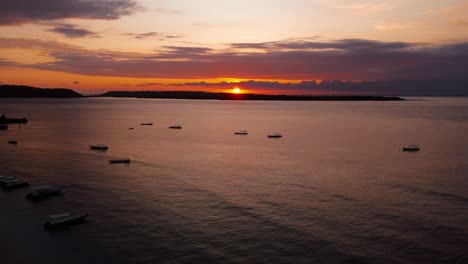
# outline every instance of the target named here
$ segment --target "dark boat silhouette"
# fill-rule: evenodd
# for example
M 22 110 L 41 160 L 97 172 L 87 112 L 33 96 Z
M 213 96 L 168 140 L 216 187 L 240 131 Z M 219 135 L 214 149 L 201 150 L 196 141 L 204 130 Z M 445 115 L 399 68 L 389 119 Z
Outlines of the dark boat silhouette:
M 61 213 L 63 214 L 51 215 L 49 217 L 49 221 L 44 224 L 44 228 L 47 229 L 51 229 L 55 228 L 68 226 L 82 223 L 86 220 L 87 214 L 81 214 Z
M 4 124 L 0 124 L 0 130 L 8 130 L 8 125 Z
M 180 125 L 173 125 L 168 127 L 171 129 L 182 129 L 182 126 Z
M 420 150 L 419 146 L 415 145 L 407 145 L 409 146 L 405 146 L 401 148 L 401 151 L 408 152 L 416 152 L 420 151 Z
M 233 133 L 236 135 L 248 135 L 248 132 L 246 130 L 243 130 L 239 131 Z
M 62 194 L 62 192 L 64 188 L 63 186 L 39 186 L 41 187 L 36 187 L 32 188 L 32 192 L 27 194 L 26 198 L 30 200 L 38 200 L 52 196 L 58 195 Z
M 0 124 L 24 124 L 28 123 L 28 119 L 24 118 L 7 118 L 7 117 L 3 115 L 1 116 L 0 117 Z
M 130 163 L 130 159 L 128 158 L 124 159 L 115 159 L 109 160 L 109 163 L 112 164 L 127 163 L 127 164 Z
M 142 126 L 151 126 L 154 124 L 150 122 L 148 123 L 141 123 Z
M 283 136 L 281 134 L 277 133 L 271 133 L 273 134 L 269 134 L 268 137 L 269 138 L 280 138 Z
M 17 145 L 18 144 L 17 140 L 10 140 L 9 139 L 8 144 Z
M 99 144 L 95 145 L 91 145 L 90 148 L 91 150 L 106 151 L 109 149 L 108 146 L 102 144 Z
M 7 190 L 10 189 L 14 189 L 24 187 L 29 185 L 29 182 L 25 180 L 13 179 L 15 180 L 7 180 L 2 182 L 2 187 Z

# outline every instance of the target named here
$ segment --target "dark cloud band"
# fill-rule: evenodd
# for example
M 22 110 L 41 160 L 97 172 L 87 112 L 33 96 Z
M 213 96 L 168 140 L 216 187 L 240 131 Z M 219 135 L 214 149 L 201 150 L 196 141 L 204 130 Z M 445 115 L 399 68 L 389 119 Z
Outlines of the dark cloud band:
M 12 1 L 2 1 L 0 12 L 0 25 L 14 25 L 34 22 L 55 20 L 71 18 L 92 19 L 116 19 L 123 16 L 132 14 L 140 8 L 134 0 L 46 0 L 14 0 Z

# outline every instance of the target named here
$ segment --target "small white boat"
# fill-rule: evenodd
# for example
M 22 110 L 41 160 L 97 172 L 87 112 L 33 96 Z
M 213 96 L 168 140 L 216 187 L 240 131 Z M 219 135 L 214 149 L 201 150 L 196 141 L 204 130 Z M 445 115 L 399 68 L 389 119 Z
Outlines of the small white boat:
M 279 133 L 271 133 L 273 134 L 269 134 L 268 137 L 269 138 L 280 138 L 283 136 Z
M 180 125 L 173 125 L 168 127 L 171 129 L 182 129 L 182 126 Z
M 402 151 L 409 152 L 416 152 L 420 151 L 420 150 L 419 146 L 415 145 L 407 145 L 409 146 L 405 146 L 401 148 Z
M 233 133 L 236 135 L 248 135 L 248 132 L 246 130 L 243 130 L 239 131 Z
M 15 180 L 17 178 L 14 176 L 0 176 L 0 183 L 4 183 L 2 182 L 7 181 Z
M 26 198 L 30 200 L 36 200 L 47 197 L 61 194 L 64 187 L 62 186 L 39 186 L 41 187 L 36 187 L 32 188 L 32 192 L 26 195 Z
M 51 215 L 49 216 L 50 220 L 43 225 L 47 229 L 70 225 L 84 223 L 86 216 L 87 218 L 87 214 L 81 214 L 61 213 L 63 214 Z
M 128 163 L 126 164 L 130 163 L 130 159 L 128 158 L 124 159 L 115 159 L 109 160 L 109 163 L 113 164 L 126 163 Z
M 13 189 L 22 187 L 30 185 L 29 184 L 29 182 L 25 180 L 14 179 L 12 180 L 3 181 L 2 183 L 2 187 L 5 189 Z
M 91 145 L 90 148 L 91 150 L 106 151 L 109 149 L 108 146 L 107 146 L 103 144 L 98 144 L 96 145 Z

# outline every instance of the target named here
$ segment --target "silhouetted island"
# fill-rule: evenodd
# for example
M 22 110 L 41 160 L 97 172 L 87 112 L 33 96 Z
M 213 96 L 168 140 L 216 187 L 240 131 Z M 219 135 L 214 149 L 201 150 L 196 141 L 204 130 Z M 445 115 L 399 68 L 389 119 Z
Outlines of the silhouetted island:
M 294 101 L 400 101 L 405 100 L 399 97 L 376 96 L 360 95 L 278 95 L 256 94 L 244 94 L 222 93 L 218 93 L 195 91 L 111 91 L 99 95 L 87 96 L 82 95 L 70 89 L 58 88 L 60 89 L 46 89 L 27 86 L 13 85 L 0 85 L 0 98 L 72 98 L 95 97 L 117 97 L 140 98 L 180 99 L 220 100 L 271 100 Z
M 223 100 L 272 100 L 295 101 L 400 101 L 405 100 L 399 97 L 373 96 L 355 95 L 330 95 L 332 96 L 324 95 L 319 96 L 305 95 L 277 95 L 255 94 L 243 94 L 221 93 L 216 93 L 193 91 L 112 91 L 97 96 L 102 97 L 122 97 L 145 98 L 176 99 L 200 99 Z
M 46 89 L 27 86 L 17 85 L 0 85 L 0 98 L 80 98 L 84 96 L 70 89 L 59 88 L 57 89 Z

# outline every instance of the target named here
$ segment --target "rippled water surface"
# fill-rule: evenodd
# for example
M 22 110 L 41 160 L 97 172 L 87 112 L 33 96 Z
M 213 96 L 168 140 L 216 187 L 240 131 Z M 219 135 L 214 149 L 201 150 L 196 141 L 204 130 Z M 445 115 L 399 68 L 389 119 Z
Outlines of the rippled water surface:
M 468 263 L 468 98 L 428 98 L 401 102 L 271 102 L 121 99 L 0 99 L 0 114 L 31 119 L 25 127 L 10 126 L 9 131 L 0 131 L 0 174 L 29 179 L 32 185 L 57 184 L 66 186 L 64 195 L 33 203 L 25 199 L 28 188 L 0 193 L 0 243 L 2 263 L 106 263 Z M 41 227 L 48 215 L 65 211 L 90 213 L 86 224 L 48 233 Z M 89 151 L 89 144 L 106 143 L 110 149 L 106 153 Z M 402 153 L 398 148 L 408 144 L 419 144 L 420 153 Z M 130 165 L 108 165 L 108 159 L 128 157 L 132 160 Z M 267 139 L 266 134 L 278 131 L 285 136 L 280 139 Z M 233 131 L 249 130 L 249 136 L 234 136 Z M 182 130 L 167 129 L 172 124 L 182 124 Z M 6 144 L 12 138 L 18 139 L 18 146 Z M 154 126 L 139 126 L 143 122 L 153 122 Z

